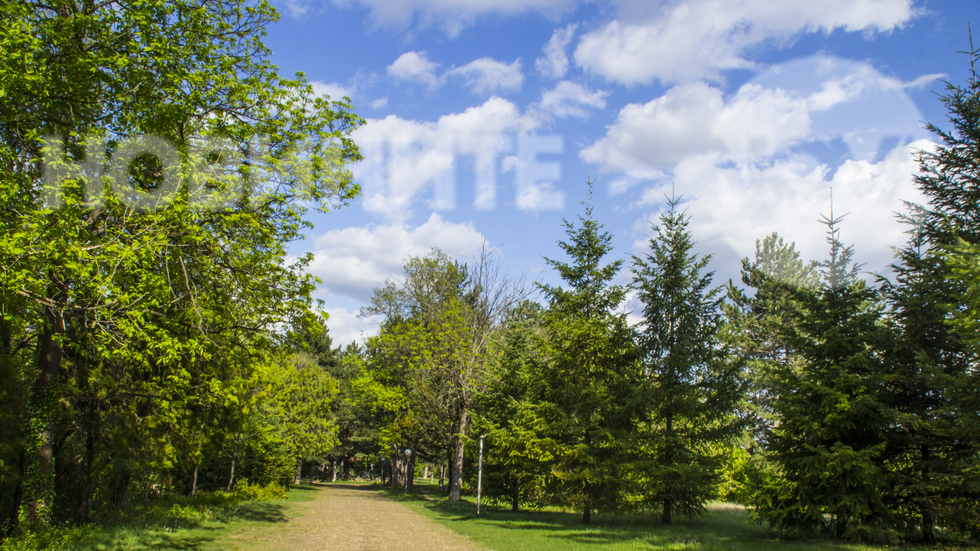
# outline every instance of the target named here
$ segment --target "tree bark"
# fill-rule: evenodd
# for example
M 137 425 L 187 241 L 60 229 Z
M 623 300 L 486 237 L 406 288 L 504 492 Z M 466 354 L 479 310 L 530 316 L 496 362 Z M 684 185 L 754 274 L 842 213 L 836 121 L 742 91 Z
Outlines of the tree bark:
M 457 434 L 455 438 L 452 468 L 450 483 L 449 502 L 455 502 L 461 500 L 462 473 L 464 454 L 464 436 L 466 432 L 468 421 L 468 413 L 465 407 L 463 407 L 459 416 L 457 427 Z
M 400 486 L 401 476 L 400 469 L 401 471 L 401 461 L 398 446 L 393 444 L 391 447 L 391 479 L 390 481 L 392 489 L 396 489 Z
M 198 472 L 199 468 L 196 464 L 193 474 L 192 485 L 192 487 L 190 495 L 191 497 L 195 496 L 196 492 L 197 481 L 198 477 Z
M 439 472 L 438 489 L 443 491 L 445 488 L 445 480 L 446 468 L 445 464 L 440 464 L 439 468 Z
M 234 480 L 235 470 L 237 455 L 237 443 L 232 456 L 231 461 L 229 480 L 227 485 L 226 492 L 231 492 L 233 486 Z
M 26 497 L 26 520 L 29 525 L 47 524 L 54 499 L 54 434 L 53 419 L 59 396 L 58 381 L 63 353 L 59 337 L 58 318 L 51 309 L 45 308 L 46 326 L 38 335 L 38 369 L 30 401 L 34 417 L 32 425 L 39 427 L 39 432 L 30 435 L 36 442 L 32 451 L 33 465 L 28 466 L 28 478 L 29 490 Z
M 303 462 L 302 458 L 297 458 L 297 463 L 295 475 L 294 480 L 294 484 L 300 484 L 301 480 Z
M 332 482 L 336 482 L 337 476 L 337 469 L 336 460 L 332 460 Z

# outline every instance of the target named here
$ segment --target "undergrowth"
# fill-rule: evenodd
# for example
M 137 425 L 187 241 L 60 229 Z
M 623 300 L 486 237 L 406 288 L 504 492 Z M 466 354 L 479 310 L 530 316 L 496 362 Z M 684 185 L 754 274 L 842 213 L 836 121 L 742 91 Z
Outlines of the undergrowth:
M 286 489 L 276 484 L 260 486 L 241 479 L 231 492 L 199 493 L 193 497 L 173 493 L 161 495 L 150 503 L 131 506 L 120 510 L 97 523 L 81 525 L 58 525 L 36 530 L 22 528 L 0 542 L 0 551 L 38 551 L 42 550 L 65 551 L 156 548 L 173 546 L 186 549 L 207 549 L 210 540 L 207 533 L 214 531 L 214 526 L 241 520 L 277 520 L 278 505 L 274 502 L 288 498 Z

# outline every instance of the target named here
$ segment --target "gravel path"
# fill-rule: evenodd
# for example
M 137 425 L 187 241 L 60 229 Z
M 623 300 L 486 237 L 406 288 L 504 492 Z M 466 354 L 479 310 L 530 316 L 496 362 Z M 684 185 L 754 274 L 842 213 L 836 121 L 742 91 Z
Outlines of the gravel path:
M 396 502 L 390 501 L 366 486 L 330 484 L 322 486 L 313 500 L 296 507 L 290 515 L 287 526 L 273 534 L 257 534 L 247 547 L 251 549 L 273 549 L 277 551 L 366 550 L 482 551 L 482 547 Z

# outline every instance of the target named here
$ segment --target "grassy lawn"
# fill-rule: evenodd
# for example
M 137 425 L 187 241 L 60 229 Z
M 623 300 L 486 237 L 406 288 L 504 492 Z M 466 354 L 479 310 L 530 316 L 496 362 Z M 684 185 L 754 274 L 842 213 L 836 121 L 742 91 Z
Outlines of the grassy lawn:
M 451 504 L 432 486 L 423 483 L 407 495 L 400 491 L 384 490 L 386 495 L 488 548 L 498 551 L 577 551 L 704 550 L 761 551 L 775 549 L 790 551 L 809 551 L 826 550 L 853 551 L 892 550 L 896 547 L 851 544 L 816 540 L 780 540 L 764 527 L 749 523 L 749 516 L 743 507 L 720 503 L 712 505 L 707 516 L 699 519 L 679 519 L 669 527 L 648 516 L 638 516 L 630 518 L 605 518 L 596 514 L 591 525 L 581 525 L 579 513 L 553 511 L 510 513 L 509 509 L 481 506 L 481 516 L 476 515 L 475 498 L 469 496 L 461 503 Z M 904 550 L 926 549 L 936 551 L 938 547 L 917 548 L 904 546 Z
M 203 495 L 192 498 L 183 497 L 159 502 L 144 511 L 133 511 L 125 518 L 106 524 L 82 526 L 28 538 L 20 538 L 0 543 L 0 551 L 30 551 L 43 549 L 57 551 L 140 551 L 161 550 L 206 551 L 238 548 L 235 536 L 260 531 L 272 532 L 283 528 L 291 510 L 303 502 L 313 499 L 318 490 L 315 486 L 302 485 L 289 488 L 286 500 L 278 499 L 244 502 L 220 495 Z

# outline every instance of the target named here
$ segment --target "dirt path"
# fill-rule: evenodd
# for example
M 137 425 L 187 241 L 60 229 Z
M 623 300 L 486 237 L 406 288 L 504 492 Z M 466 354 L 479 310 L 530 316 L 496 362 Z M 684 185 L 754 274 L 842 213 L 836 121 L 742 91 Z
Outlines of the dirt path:
M 321 486 L 315 498 L 311 501 L 299 504 L 291 511 L 289 521 L 271 530 L 258 529 L 232 536 L 232 548 L 256 551 L 265 550 L 284 551 L 357 550 L 481 551 L 480 547 L 463 536 L 457 534 L 398 503 L 386 499 L 375 491 L 365 486 L 332 484 Z

